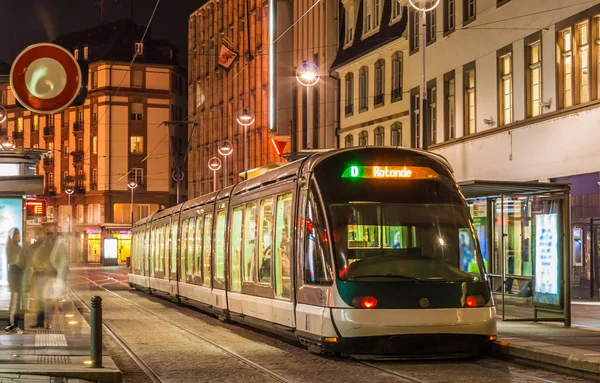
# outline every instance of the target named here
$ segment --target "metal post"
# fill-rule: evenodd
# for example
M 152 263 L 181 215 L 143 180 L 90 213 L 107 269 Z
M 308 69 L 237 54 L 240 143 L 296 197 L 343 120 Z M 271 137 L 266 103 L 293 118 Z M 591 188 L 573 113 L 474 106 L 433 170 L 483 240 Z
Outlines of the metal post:
M 590 299 L 594 299 L 595 270 L 596 266 L 594 258 L 595 257 L 594 244 L 594 237 L 595 239 L 594 230 L 594 225 L 593 218 L 590 218 L 590 248 Z
M 502 292 L 502 320 L 505 321 L 505 301 L 506 279 L 506 266 L 505 268 L 506 258 L 504 242 L 504 195 L 502 194 L 500 195 L 501 201 L 500 227 L 501 233 L 500 231 L 499 245 L 502 262 L 502 286 L 501 284 Z
M 91 353 L 92 367 L 97 368 L 103 367 L 102 364 L 102 298 L 99 296 L 92 296 L 91 301 Z
M 224 175 L 223 186 L 224 188 L 227 187 L 228 181 L 227 183 L 228 175 L 227 163 L 228 161 L 228 155 L 226 155 L 224 159 Z
M 71 249 L 71 244 L 72 240 L 71 235 L 71 226 L 72 214 L 72 210 L 70 200 L 71 193 L 67 193 L 68 197 L 69 214 L 68 219 L 68 248 L 69 256 L 70 260 L 72 256 Z
M 131 212 L 131 226 L 133 226 L 134 221 L 133 204 L 133 200 L 134 196 L 133 195 L 134 189 L 135 188 L 131 187 L 131 204 L 130 208 Z
M 245 178 L 247 181 L 248 177 L 248 161 L 247 154 L 248 156 L 247 149 L 247 127 L 248 126 L 244 125 L 244 164 Z
M 428 150 L 429 135 L 426 116 L 427 101 L 428 95 L 427 96 L 426 71 L 426 37 L 427 29 L 426 16 L 426 12 L 422 10 L 422 23 L 423 29 L 421 41 L 422 49 L 422 77 L 421 100 L 420 125 L 422 130 L 423 150 Z
M 306 138 L 306 149 L 310 149 L 310 116 L 310 112 L 309 108 L 310 108 L 309 102 L 310 98 L 309 99 L 310 87 L 306 85 L 306 103 L 307 101 L 306 110 L 307 110 L 306 115 L 307 122 L 306 127 L 307 125 Z
M 216 175 L 217 171 L 213 171 L 213 188 L 216 193 L 217 190 L 217 182 Z

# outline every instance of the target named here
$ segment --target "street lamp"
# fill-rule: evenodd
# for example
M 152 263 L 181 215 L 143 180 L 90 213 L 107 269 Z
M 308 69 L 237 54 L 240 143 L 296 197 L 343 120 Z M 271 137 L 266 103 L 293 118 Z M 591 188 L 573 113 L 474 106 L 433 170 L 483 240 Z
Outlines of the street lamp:
M 67 194 L 69 210 L 68 221 L 68 248 L 69 256 L 72 257 L 71 250 L 71 244 L 72 240 L 71 235 L 71 219 L 72 213 L 71 202 L 71 196 L 74 192 L 74 188 L 72 186 L 66 185 L 64 188 L 65 193 Z
M 301 65 L 299 65 L 296 71 L 296 75 L 298 82 L 302 85 L 306 87 L 306 119 L 307 123 L 306 140 L 306 149 L 310 149 L 310 129 L 309 106 L 309 88 L 314 85 L 319 81 L 318 69 L 317 65 L 313 63 L 308 61 L 304 61 Z
M 13 149 L 15 148 L 15 144 L 14 140 L 10 137 L 9 136 L 5 136 L 1 138 L 0 139 L 0 146 L 2 150 L 8 150 Z
M 138 184 L 135 179 L 134 180 L 133 178 L 128 181 L 128 186 L 131 190 L 131 202 L 130 206 L 131 214 L 131 226 L 133 227 L 134 220 L 133 205 L 133 194 L 134 190 L 138 185 Z
M 224 187 L 227 187 L 228 181 L 228 170 L 227 166 L 228 162 L 228 156 L 233 153 L 233 148 L 230 142 L 226 140 L 221 143 L 221 144 L 218 150 L 219 154 L 220 154 L 225 157 L 224 160 Z
M 214 190 L 212 191 L 217 191 L 217 186 L 216 173 L 221 167 L 221 160 L 217 157 L 213 157 L 209 159 L 208 164 L 209 169 L 213 171 L 213 186 Z
M 0 105 L 0 123 L 2 123 L 6 121 L 7 117 L 7 112 L 4 106 Z
M 428 128 L 424 127 L 427 122 L 426 117 L 427 98 L 426 79 L 426 34 L 427 32 L 426 13 L 435 9 L 439 4 L 440 0 L 409 0 L 410 4 L 416 11 L 420 11 L 422 16 L 422 24 L 423 28 L 421 40 L 422 56 L 422 75 L 421 98 L 421 112 L 419 113 L 420 125 L 422 130 L 423 150 L 428 150 L 428 143 L 429 139 L 428 134 Z
M 253 124 L 255 120 L 255 113 L 251 108 L 247 107 L 243 107 L 238 110 L 236 115 L 236 119 L 240 125 L 244 126 L 244 137 L 243 141 L 244 145 L 244 166 L 245 178 L 246 180 L 248 175 L 247 172 L 248 166 L 247 151 L 248 153 L 247 146 L 247 127 Z

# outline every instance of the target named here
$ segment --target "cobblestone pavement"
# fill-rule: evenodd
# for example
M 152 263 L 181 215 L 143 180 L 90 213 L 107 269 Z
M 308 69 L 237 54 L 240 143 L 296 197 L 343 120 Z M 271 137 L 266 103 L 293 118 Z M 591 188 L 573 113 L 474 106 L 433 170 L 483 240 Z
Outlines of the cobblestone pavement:
M 466 360 L 369 362 L 365 364 L 356 361 L 322 357 L 311 354 L 304 348 L 268 334 L 236 324 L 224 323 L 213 317 L 186 307 L 130 289 L 127 285 L 126 269 L 122 268 L 100 269 L 81 269 L 72 271 L 70 278 L 73 289 L 88 302 L 92 295 L 101 295 L 103 299 L 103 318 L 113 331 L 119 335 L 163 380 L 171 382 L 264 382 L 275 381 L 273 377 L 244 363 L 211 344 L 190 334 L 194 333 L 213 341 L 292 382 L 399 382 L 558 382 L 583 382 L 590 381 L 493 359 Z M 123 382 L 149 382 L 150 380 L 120 346 L 105 333 L 103 341 L 113 359 L 123 374 Z M 120 299 L 91 283 L 88 279 L 120 295 L 125 299 Z M 186 330 L 181 329 L 158 318 L 166 318 Z

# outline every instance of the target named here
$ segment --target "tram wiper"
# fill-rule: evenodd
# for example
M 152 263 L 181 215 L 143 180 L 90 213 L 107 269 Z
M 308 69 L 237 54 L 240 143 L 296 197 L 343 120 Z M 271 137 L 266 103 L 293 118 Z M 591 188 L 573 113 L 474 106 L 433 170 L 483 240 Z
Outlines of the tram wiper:
M 421 278 L 416 277 L 412 277 L 398 274 L 379 274 L 375 275 L 364 275 L 354 276 L 347 279 L 350 280 L 364 278 L 391 278 L 409 280 L 414 282 L 421 283 L 425 282 L 425 280 Z

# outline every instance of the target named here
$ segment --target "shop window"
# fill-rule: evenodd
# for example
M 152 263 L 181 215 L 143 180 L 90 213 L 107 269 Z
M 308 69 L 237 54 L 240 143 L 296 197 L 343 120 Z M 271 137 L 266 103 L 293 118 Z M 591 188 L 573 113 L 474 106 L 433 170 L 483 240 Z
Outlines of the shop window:
M 209 286 L 211 285 L 211 255 L 212 233 L 212 214 L 208 214 L 204 216 L 204 225 L 203 248 L 203 263 L 204 261 L 203 269 L 203 273 L 204 285 Z
M 309 195 L 305 225 L 304 229 L 306 233 L 304 237 L 306 249 L 304 256 L 304 283 L 309 284 L 332 284 L 332 269 L 329 251 L 326 227 L 324 221 L 320 207 L 318 204 L 315 191 L 311 190 Z
M 242 239 L 243 217 L 243 207 L 236 207 L 233 211 L 231 231 L 231 237 L 230 241 L 231 245 L 231 264 L 230 269 L 231 275 L 231 282 L 230 289 L 233 291 L 241 291 L 241 285 L 240 264 L 242 257 Z
M 273 202 L 272 197 L 261 201 L 260 205 L 259 234 L 259 245 L 258 262 L 259 268 L 258 270 L 260 283 L 271 283 L 271 274 L 272 264 L 271 266 L 273 239 Z
M 203 235 L 203 217 L 196 217 L 195 222 L 195 237 L 194 266 L 193 271 L 194 269 L 194 274 L 195 278 L 199 278 L 201 281 L 202 275 L 202 270 L 203 266 L 202 263 L 202 259 L 203 251 L 202 253 Z
M 178 233 L 178 221 L 173 221 L 171 228 L 171 270 L 171 274 L 175 274 L 177 270 L 177 261 L 178 243 L 177 239 Z M 181 260 L 181 264 L 183 264 L 184 257 L 182 253 Z M 183 230 L 185 230 L 186 224 L 184 221 L 183 226 Z M 186 275 L 182 272 L 180 275 L 180 279 L 181 281 L 181 276 Z M 182 243 L 186 243 L 183 240 Z
M 18 117 L 17 120 L 17 132 L 23 132 L 24 130 L 24 122 L 23 117 Z
M 246 282 L 256 282 L 256 252 L 255 254 L 257 235 L 257 229 L 258 225 L 257 218 L 257 203 L 251 203 L 246 205 L 245 221 L 244 228 L 244 242 L 243 261 L 244 269 L 243 280 Z
M 541 43 L 539 40 L 527 46 L 527 66 L 526 70 L 527 76 L 527 113 L 528 117 L 534 117 L 541 114 L 541 107 L 540 102 L 542 101 L 541 64 Z
M 275 246 L 276 251 L 275 256 L 275 275 L 276 281 L 275 288 L 277 297 L 287 298 L 291 298 L 291 237 L 292 203 L 292 193 L 277 196 L 277 213 L 276 217 Z
M 216 228 L 215 249 L 214 276 L 215 280 L 223 281 L 225 277 L 225 243 L 226 221 L 226 210 L 222 210 L 217 213 Z

